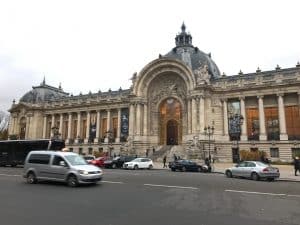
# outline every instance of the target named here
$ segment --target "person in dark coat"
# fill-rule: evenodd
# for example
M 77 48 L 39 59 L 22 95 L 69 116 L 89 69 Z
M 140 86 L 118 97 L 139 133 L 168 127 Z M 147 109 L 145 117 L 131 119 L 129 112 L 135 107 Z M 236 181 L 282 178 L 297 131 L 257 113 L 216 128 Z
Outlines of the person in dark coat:
M 294 162 L 295 176 L 297 176 L 297 172 L 300 172 L 300 162 L 299 157 L 295 157 Z
M 164 156 L 163 159 L 163 168 L 167 168 L 166 163 L 166 156 Z

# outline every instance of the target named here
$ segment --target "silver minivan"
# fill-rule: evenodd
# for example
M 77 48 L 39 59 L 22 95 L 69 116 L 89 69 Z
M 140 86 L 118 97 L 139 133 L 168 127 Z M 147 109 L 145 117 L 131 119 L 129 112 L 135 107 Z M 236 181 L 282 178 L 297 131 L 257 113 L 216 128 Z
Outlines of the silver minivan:
M 90 183 L 96 183 L 102 179 L 103 173 L 101 169 L 93 165 L 88 164 L 83 158 L 76 153 L 71 152 L 51 151 L 31 151 L 27 156 L 25 160 L 23 176 L 30 184 L 36 183 L 40 180 L 46 180 L 66 182 L 69 186 L 74 187 L 79 184 Z

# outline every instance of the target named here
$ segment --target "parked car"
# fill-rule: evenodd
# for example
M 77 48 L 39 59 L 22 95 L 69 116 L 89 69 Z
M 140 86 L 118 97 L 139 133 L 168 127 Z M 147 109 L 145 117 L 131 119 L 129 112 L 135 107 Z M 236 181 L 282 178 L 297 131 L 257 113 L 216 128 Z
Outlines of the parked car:
M 243 161 L 238 164 L 234 167 L 229 168 L 225 170 L 225 175 L 230 178 L 233 177 L 239 177 L 250 178 L 254 180 L 267 179 L 267 180 L 272 181 L 280 177 L 280 173 L 278 168 L 274 167 L 259 161 Z
M 82 157 L 88 162 L 86 163 L 89 163 L 96 158 L 95 157 L 95 156 L 90 155 L 86 155 Z
M 36 183 L 41 180 L 56 181 L 66 182 L 69 186 L 74 187 L 82 183 L 96 183 L 101 180 L 103 175 L 102 170 L 97 167 L 92 165 L 88 165 L 86 161 L 80 156 L 76 153 L 71 152 L 51 151 L 46 150 L 44 151 L 31 151 L 26 157 L 24 166 L 23 177 L 26 178 L 27 182 L 31 184 Z
M 186 160 L 182 159 L 184 160 L 178 160 L 171 162 L 169 162 L 169 168 L 173 171 L 177 171 L 177 170 L 185 172 L 185 171 L 189 171 L 206 172 L 211 172 L 211 167 L 206 165 L 200 165 L 195 162 L 194 162 L 190 160 Z
M 100 167 L 104 167 L 104 162 L 110 158 L 106 157 L 98 157 L 98 158 L 91 160 L 89 163 L 96 166 Z
M 135 158 L 135 159 L 129 162 L 124 163 L 124 164 L 123 168 L 126 169 L 135 169 L 133 170 L 140 169 L 153 169 L 153 163 L 151 159 L 147 158 Z
M 108 160 L 106 160 L 104 162 L 104 167 L 107 168 L 114 168 L 112 169 L 118 168 L 122 168 L 124 163 L 127 162 L 131 161 L 137 157 L 131 156 L 119 156 L 112 159 Z

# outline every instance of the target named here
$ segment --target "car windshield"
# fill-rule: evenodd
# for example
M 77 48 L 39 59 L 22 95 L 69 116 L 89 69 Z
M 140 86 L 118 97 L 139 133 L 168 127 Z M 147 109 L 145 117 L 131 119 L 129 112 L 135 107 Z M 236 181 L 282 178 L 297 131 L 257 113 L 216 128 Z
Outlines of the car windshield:
M 140 162 L 140 159 L 138 158 L 136 158 L 131 161 L 132 162 Z
M 74 166 L 75 165 L 87 165 L 87 163 L 84 158 L 80 157 L 82 156 L 74 155 L 69 155 L 65 156 L 65 157 L 70 164 Z
M 85 161 L 86 160 L 91 160 L 95 158 L 92 156 L 84 156 Z

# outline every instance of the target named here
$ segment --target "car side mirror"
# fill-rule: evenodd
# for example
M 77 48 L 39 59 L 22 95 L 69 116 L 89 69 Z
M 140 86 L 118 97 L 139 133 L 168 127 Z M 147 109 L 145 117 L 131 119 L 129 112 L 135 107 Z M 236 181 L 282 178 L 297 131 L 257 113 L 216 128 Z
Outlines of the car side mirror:
M 64 161 L 60 161 L 59 164 L 61 166 L 65 167 L 66 165 Z

